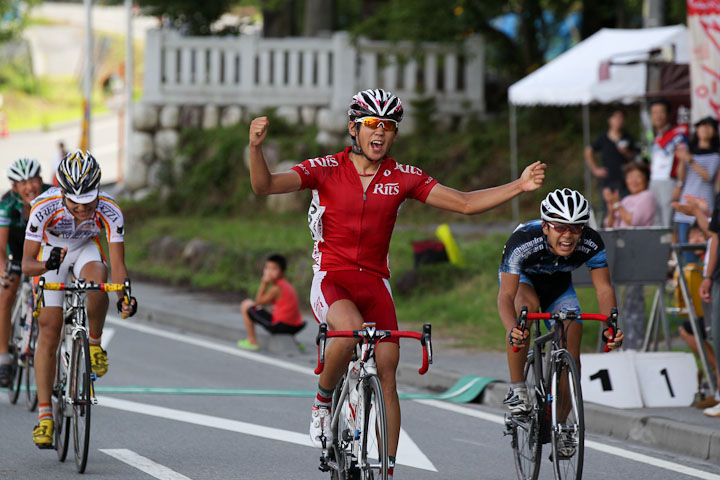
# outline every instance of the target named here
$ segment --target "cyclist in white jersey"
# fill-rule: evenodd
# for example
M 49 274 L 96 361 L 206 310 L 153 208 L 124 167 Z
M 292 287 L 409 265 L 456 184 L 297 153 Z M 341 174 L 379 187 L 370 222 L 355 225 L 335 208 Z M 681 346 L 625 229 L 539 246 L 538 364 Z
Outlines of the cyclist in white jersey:
M 128 274 L 124 259 L 124 226 L 122 212 L 113 199 L 99 189 L 101 171 L 98 163 L 91 153 L 78 150 L 61 161 L 56 174 L 59 187 L 52 188 L 36 199 L 31 210 L 26 230 L 22 265 L 23 273 L 29 276 L 44 276 L 48 283 L 66 282 L 69 275 L 97 283 L 108 282 L 108 267 L 97 237 L 104 229 L 106 233 L 112 267 L 112 283 L 122 283 Z M 47 290 L 44 294 L 45 304 L 38 319 L 39 333 L 34 359 L 39 407 L 39 421 L 33 432 L 33 441 L 40 448 L 51 448 L 54 426 L 50 402 L 56 351 L 62 331 L 62 308 L 64 292 Z M 108 295 L 103 292 L 87 292 L 90 353 L 92 370 L 98 377 L 104 375 L 108 368 L 107 352 L 101 347 L 101 338 L 108 307 Z M 118 292 L 117 310 L 130 317 L 137 311 L 137 302 L 133 297 L 128 305 L 122 298 L 122 293 Z

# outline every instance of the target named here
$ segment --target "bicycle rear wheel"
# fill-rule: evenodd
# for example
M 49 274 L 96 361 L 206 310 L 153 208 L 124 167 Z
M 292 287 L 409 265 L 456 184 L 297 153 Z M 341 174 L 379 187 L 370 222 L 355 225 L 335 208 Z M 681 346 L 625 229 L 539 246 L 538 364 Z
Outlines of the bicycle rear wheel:
M 65 395 L 68 377 L 68 372 L 66 366 L 68 363 L 68 354 L 66 351 L 64 339 L 61 338 L 61 342 L 57 350 L 55 376 L 51 398 L 54 422 L 55 423 L 54 432 L 55 447 L 59 461 L 64 462 L 66 458 L 68 450 L 70 419 L 65 416 Z
M 29 351 L 26 358 L 25 376 L 26 400 L 26 405 L 29 411 L 33 411 L 36 409 L 38 402 L 35 379 L 34 360 L 34 355 L 37 342 L 38 329 L 37 320 L 33 317 L 30 330 L 30 336 Z
M 559 480 L 580 480 L 582 476 L 584 453 L 584 415 L 582 395 L 579 373 L 574 359 L 569 352 L 562 350 L 556 354 L 551 377 L 551 393 L 554 400 L 552 406 L 552 443 L 555 478 Z
M 92 398 L 91 391 L 91 369 L 88 340 L 86 332 L 80 330 L 74 340 L 72 354 L 70 396 L 73 400 L 72 426 L 76 466 L 79 473 L 84 473 L 87 464 L 90 436 L 90 426 Z
M 369 375 L 362 380 L 363 400 L 359 413 L 358 418 L 362 420 L 362 426 L 360 431 L 361 441 L 360 461 L 361 480 L 387 480 L 388 470 L 389 465 L 387 439 L 387 426 L 383 392 L 379 379 L 374 375 Z
M 507 420 L 512 434 L 512 442 L 516 471 L 519 480 L 536 480 L 539 474 L 542 445 L 540 441 L 540 428 L 539 409 L 540 403 L 537 397 L 537 382 L 534 369 L 534 355 L 530 353 L 526 363 L 524 377 L 528 393 L 528 397 L 532 407 L 529 414 L 521 416 L 512 416 Z

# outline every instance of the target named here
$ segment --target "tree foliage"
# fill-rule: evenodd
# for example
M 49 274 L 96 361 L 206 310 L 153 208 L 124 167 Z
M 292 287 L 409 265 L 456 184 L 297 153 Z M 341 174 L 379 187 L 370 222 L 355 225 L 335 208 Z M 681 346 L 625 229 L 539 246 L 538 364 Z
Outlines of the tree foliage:
M 12 39 L 18 36 L 26 24 L 30 7 L 40 3 L 43 0 L 0 0 L 0 42 L 4 42 Z
M 165 22 L 184 33 L 190 35 L 211 35 L 210 25 L 225 13 L 237 2 L 232 0 L 138 0 L 139 6 L 145 9 L 148 14 L 162 17 Z

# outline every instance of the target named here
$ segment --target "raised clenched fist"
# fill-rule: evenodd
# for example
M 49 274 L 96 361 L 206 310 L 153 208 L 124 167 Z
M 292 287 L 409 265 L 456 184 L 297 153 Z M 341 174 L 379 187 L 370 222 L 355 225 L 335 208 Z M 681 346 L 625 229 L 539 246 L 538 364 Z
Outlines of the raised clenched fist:
M 249 134 L 249 144 L 251 147 L 260 146 L 263 142 L 267 134 L 268 127 L 269 125 L 269 121 L 267 117 L 258 117 L 253 119 L 250 125 Z

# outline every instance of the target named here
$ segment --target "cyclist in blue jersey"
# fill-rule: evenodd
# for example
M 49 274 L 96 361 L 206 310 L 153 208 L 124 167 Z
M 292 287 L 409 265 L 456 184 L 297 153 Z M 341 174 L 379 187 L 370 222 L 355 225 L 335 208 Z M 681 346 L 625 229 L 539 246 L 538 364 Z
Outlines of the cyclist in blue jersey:
M 592 282 L 596 290 L 600 313 L 609 315 L 611 309 L 617 305 L 614 289 L 611 283 L 604 245 L 599 233 L 585 225 L 589 219 L 589 203 L 579 192 L 567 188 L 550 192 L 541 204 L 541 219 L 528 222 L 517 227 L 505 245 L 499 270 L 500 287 L 498 297 L 498 313 L 514 346 L 506 345 L 510 373 L 511 387 L 504 401 L 512 414 L 523 414 L 529 411 L 528 393 L 523 380 L 524 367 L 527 355 L 529 330 L 522 332 L 516 327 L 516 320 L 522 306 L 527 306 L 530 312 L 542 311 L 552 313 L 571 310 L 580 311 L 580 306 L 572 282 L 571 272 L 585 264 L 591 271 Z M 582 333 L 582 321 L 567 321 L 567 348 L 580 368 L 579 356 Z M 614 338 L 606 338 L 611 349 L 622 346 L 623 332 L 619 329 Z M 519 347 L 519 351 L 513 352 L 513 347 Z

